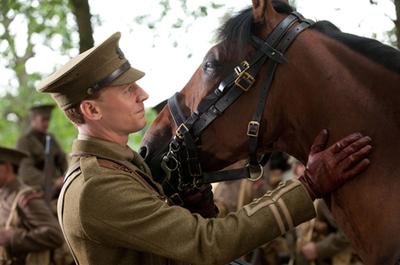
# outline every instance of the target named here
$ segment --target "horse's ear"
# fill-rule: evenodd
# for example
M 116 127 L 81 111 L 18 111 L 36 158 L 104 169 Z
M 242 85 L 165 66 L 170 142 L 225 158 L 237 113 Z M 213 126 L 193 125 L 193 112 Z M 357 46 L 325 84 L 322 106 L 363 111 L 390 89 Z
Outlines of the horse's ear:
M 257 23 L 264 23 L 266 18 L 273 19 L 276 15 L 277 13 L 273 7 L 272 2 L 272 0 L 252 0 L 253 6 L 253 13 L 254 21 Z

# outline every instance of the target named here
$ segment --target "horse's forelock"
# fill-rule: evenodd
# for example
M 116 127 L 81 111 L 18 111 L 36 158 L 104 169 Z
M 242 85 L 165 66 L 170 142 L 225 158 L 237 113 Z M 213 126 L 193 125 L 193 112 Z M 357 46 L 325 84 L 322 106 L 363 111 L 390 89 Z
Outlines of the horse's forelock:
M 245 48 L 251 41 L 252 33 L 255 26 L 253 20 L 252 8 L 249 7 L 244 9 L 238 13 L 234 16 L 230 18 L 219 28 L 218 32 L 217 39 L 220 43 L 221 47 L 226 55 L 233 54 L 241 56 L 246 49 Z M 274 7 L 277 12 L 282 13 L 286 13 L 288 14 L 294 10 L 291 6 L 289 6 L 286 2 L 278 0 L 273 0 L 272 2 Z

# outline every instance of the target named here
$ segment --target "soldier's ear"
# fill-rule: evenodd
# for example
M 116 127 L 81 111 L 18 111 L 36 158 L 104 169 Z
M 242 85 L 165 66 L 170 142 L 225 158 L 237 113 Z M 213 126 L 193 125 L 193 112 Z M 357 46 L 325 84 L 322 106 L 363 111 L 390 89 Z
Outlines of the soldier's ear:
M 102 118 L 102 114 L 101 111 L 99 107 L 94 100 L 83 100 L 80 104 L 80 110 L 85 120 L 99 120 Z

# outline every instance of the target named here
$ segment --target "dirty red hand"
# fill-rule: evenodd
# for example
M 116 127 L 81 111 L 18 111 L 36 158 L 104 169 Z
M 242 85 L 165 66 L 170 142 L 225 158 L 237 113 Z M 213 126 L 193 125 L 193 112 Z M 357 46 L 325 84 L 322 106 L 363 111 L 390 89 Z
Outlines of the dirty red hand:
M 351 134 L 337 142 L 328 148 L 326 148 L 328 137 L 328 131 L 324 130 L 319 133 L 312 145 L 305 171 L 303 175 L 299 179 L 306 188 L 312 199 L 321 198 L 334 191 L 345 183 L 345 182 L 363 172 L 367 168 L 370 163 L 368 156 L 371 152 L 372 148 L 371 143 L 371 138 L 358 133 Z

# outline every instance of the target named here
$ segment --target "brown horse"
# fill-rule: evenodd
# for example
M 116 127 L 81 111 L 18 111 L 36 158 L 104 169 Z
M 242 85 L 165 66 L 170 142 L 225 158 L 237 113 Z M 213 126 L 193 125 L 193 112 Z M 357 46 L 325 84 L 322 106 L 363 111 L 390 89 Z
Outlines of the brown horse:
M 322 128 L 329 128 L 331 143 L 356 130 L 372 137 L 375 149 L 371 159 L 372 163 L 367 171 L 338 190 L 329 198 L 331 209 L 337 221 L 351 240 L 354 247 L 367 265 L 393 265 L 400 260 L 400 93 L 400 55 L 398 51 L 373 40 L 343 33 L 327 21 L 322 21 L 300 34 L 285 54 L 286 62 L 278 66 L 264 110 L 260 133 L 260 153 L 268 152 L 271 144 L 273 149 L 287 152 L 306 164 L 312 140 Z M 249 58 L 255 49 L 250 40 L 251 32 L 264 40 L 279 22 L 289 15 L 290 8 L 286 3 L 268 0 L 253 0 L 253 8 L 245 10 L 225 23 L 220 30 L 220 43 L 210 49 L 201 65 L 181 92 L 180 103 L 186 116 L 196 110 L 203 98 L 210 94 L 233 68 L 245 59 Z M 217 170 L 247 157 L 248 149 L 247 124 L 252 118 L 262 84 L 267 77 L 265 66 L 256 77 L 256 81 L 252 88 L 231 105 L 224 113 L 206 128 L 200 137 L 199 156 L 204 170 Z M 146 134 L 141 152 L 158 174 L 156 165 L 175 131 L 176 127 L 167 106 L 162 111 Z

